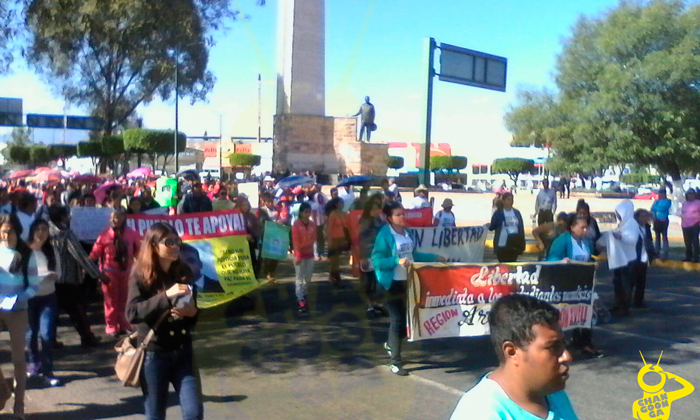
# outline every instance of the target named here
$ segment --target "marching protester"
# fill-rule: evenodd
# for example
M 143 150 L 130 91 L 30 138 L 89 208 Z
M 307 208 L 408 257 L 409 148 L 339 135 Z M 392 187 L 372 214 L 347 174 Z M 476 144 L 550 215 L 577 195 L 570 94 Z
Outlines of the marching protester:
M 40 375 L 46 385 L 52 387 L 62 385 L 60 380 L 53 375 L 53 357 L 52 352 L 56 338 L 55 335 L 58 318 L 58 304 L 55 284 L 60 268 L 57 263 L 58 256 L 49 239 L 49 224 L 42 219 L 38 219 L 31 225 L 29 235 L 30 241 L 29 245 L 36 260 L 39 283 L 37 294 L 28 301 L 28 319 L 29 329 L 27 338 L 28 344 L 28 377 Z
M 177 212 L 179 214 L 184 214 L 213 211 L 212 202 L 206 195 L 203 189 L 202 183 L 199 181 L 192 182 L 192 190 L 185 195 L 178 205 Z
M 100 269 L 106 278 L 103 277 L 102 288 L 104 295 L 105 329 L 106 334 L 115 337 L 131 332 L 131 326 L 126 318 L 125 310 L 128 290 L 128 280 L 134 258 L 138 253 L 140 242 L 138 234 L 132 229 L 126 226 L 126 213 L 122 210 L 114 210 L 110 217 L 110 226 L 101 233 L 96 241 L 90 254 L 90 258 L 100 262 Z
M 75 235 L 70 229 L 70 216 L 67 208 L 59 206 L 54 206 L 49 209 L 51 242 L 59 257 L 58 265 L 60 269 L 56 282 L 56 291 L 59 305 L 69 316 L 76 330 L 80 334 L 82 347 L 95 347 L 101 339 L 92 332 L 86 309 L 87 296 L 88 292 L 85 287 L 84 278 L 80 270 L 82 268 L 91 276 L 105 281 L 109 281 L 88 256 Z
M 360 279 L 368 301 L 367 311 L 367 315 L 371 318 L 384 315 L 386 310 L 380 302 L 381 298 L 377 285 L 377 278 L 371 258 L 378 232 L 385 224 L 381 217 L 382 209 L 382 205 L 381 201 L 370 199 L 366 203 L 363 213 L 360 219 L 358 228 L 359 232 Z
M 547 257 L 547 261 L 565 261 L 592 262 L 596 251 L 594 243 L 585 236 L 588 229 L 588 223 L 587 218 L 581 215 L 575 213 L 569 216 L 567 223 L 567 232 L 563 233 L 556 238 L 552 244 Z M 592 329 L 582 328 L 576 328 L 573 332 L 573 345 L 585 355 L 596 356 L 602 356 L 601 352 L 592 345 Z
M 540 252 L 540 261 L 546 258 L 550 252 L 550 248 L 555 239 L 559 237 L 563 233 L 567 231 L 570 217 L 566 212 L 561 212 L 556 216 L 556 221 L 542 224 L 533 229 L 532 234 L 536 241 Z
M 292 228 L 292 238 L 294 257 L 294 265 L 296 277 L 295 287 L 299 313 L 303 313 L 308 310 L 307 301 L 307 284 L 311 282 L 314 265 L 314 246 L 316 242 L 317 234 L 317 226 L 311 219 L 311 205 L 307 202 L 300 204 L 299 213 L 299 217 L 294 224 Z
M 414 191 L 415 195 L 412 201 L 412 209 L 416 209 L 427 208 L 432 207 L 428 198 L 429 192 L 428 188 L 424 185 L 419 185 Z
M 213 211 L 228 210 L 233 209 L 236 205 L 229 198 L 227 189 L 222 187 L 216 195 L 216 199 L 212 201 L 212 207 Z
M 24 419 L 25 396 L 27 373 L 27 366 L 25 356 L 26 334 L 28 327 L 28 300 L 37 294 L 39 283 L 39 278 L 37 274 L 37 261 L 32 251 L 20 237 L 21 225 L 14 215 L 0 215 L 0 321 L 9 332 L 10 336 L 11 357 L 14 368 L 15 383 L 14 392 L 15 398 L 13 410 L 14 417 L 18 419 Z
M 577 203 L 576 212 L 579 216 L 585 217 L 588 223 L 588 228 L 586 232 L 586 238 L 591 240 L 593 243 L 597 243 L 601 236 L 601 233 L 597 222 L 595 218 L 591 216 L 590 210 L 590 206 L 586 203 L 584 199 L 580 199 Z
M 277 223 L 278 217 L 278 213 L 273 203 L 273 197 L 271 193 L 267 192 L 263 192 L 260 196 L 260 200 L 261 204 L 258 210 L 258 217 L 261 231 L 260 238 L 260 244 L 263 245 L 264 237 L 265 224 L 269 222 L 272 223 Z M 267 277 L 268 280 L 273 281 L 275 280 L 275 274 L 278 263 L 278 260 L 274 259 L 262 258 L 262 254 L 261 252 L 260 271 L 261 277 Z
M 396 202 L 387 205 L 383 208 L 388 224 L 379 229 L 371 257 L 378 283 L 386 290 L 386 303 L 390 317 L 388 341 L 383 345 L 390 357 L 390 368 L 391 372 L 400 376 L 405 376 L 409 373 L 403 368 L 401 354 L 402 341 L 406 336 L 406 285 L 408 278 L 408 267 L 414 262 L 431 262 L 442 261 L 446 259 L 430 254 L 425 254 L 414 251 L 413 241 L 406 230 L 405 210 L 401 204 Z
M 449 198 L 445 198 L 442 204 L 442 210 L 440 210 L 435 214 L 433 222 L 433 226 L 446 227 L 456 227 L 456 219 L 454 214 L 452 211 L 453 205 L 453 201 Z
M 347 215 L 343 209 L 343 200 L 339 198 L 329 200 L 325 211 L 327 219 L 327 231 L 326 235 L 328 248 L 328 256 L 330 263 L 329 281 L 332 285 L 337 286 L 341 285 L 340 264 L 340 255 L 350 249 L 351 242 L 347 222 Z
M 0 214 L 7 214 L 16 213 L 16 208 L 10 199 L 10 196 L 6 187 L 0 187 Z
M 180 260 L 179 252 L 182 242 L 174 228 L 167 224 L 158 222 L 147 230 L 129 280 L 128 304 L 126 310 L 129 321 L 138 328 L 138 342 L 142 343 L 152 328 L 155 333 L 153 339 L 148 343 L 141 373 L 141 387 L 143 392 L 146 419 L 165 420 L 168 403 L 168 389 L 171 382 L 177 391 L 183 419 L 198 420 L 204 419 L 200 377 L 195 365 L 192 341 L 192 332 L 197 320 L 197 294 L 192 285 L 192 273 L 188 266 Z
M 125 214 L 141 214 L 142 212 L 142 202 L 139 197 L 132 197 L 129 201 L 127 210 L 126 210 Z
M 513 207 L 513 197 L 512 193 L 507 192 L 502 195 L 501 200 L 503 208 L 493 213 L 489 227 L 489 231 L 495 231 L 494 240 L 494 250 L 499 262 L 515 262 L 518 258 L 525 250 L 525 246 L 524 225 L 522 217 L 519 211 Z
M 639 234 L 639 226 L 637 222 L 634 218 L 634 204 L 629 200 L 624 200 L 616 206 L 616 212 L 619 222 L 618 227 L 613 231 L 609 233 L 607 243 L 608 264 L 610 269 L 613 273 L 613 280 L 615 296 L 615 303 L 610 312 L 613 313 L 620 313 L 624 316 L 629 315 L 632 281 L 632 265 L 636 259 L 636 246 L 638 242 Z
M 159 203 L 155 200 L 153 196 L 150 188 L 144 186 L 139 197 L 141 201 L 142 206 L 141 210 L 144 212 L 157 208 L 161 207 Z
M 500 365 L 493 371 L 487 374 L 461 398 L 452 415 L 451 420 L 529 419 L 579 420 L 564 389 L 569 375 L 569 367 L 572 357 L 566 348 L 566 342 L 559 323 L 559 312 L 551 305 L 533 297 L 514 294 L 499 299 L 492 307 L 488 317 L 491 341 Z
M 554 214 L 556 213 L 557 205 L 557 194 L 555 190 L 549 188 L 549 180 L 546 179 L 542 181 L 542 188 L 538 193 L 535 205 L 535 211 L 538 226 L 550 222 L 554 221 Z
M 29 193 L 24 193 L 19 197 L 16 215 L 22 227 L 21 238 L 25 243 L 28 241 L 29 229 L 35 218 L 37 207 L 37 198 Z
M 316 184 L 309 190 L 309 201 L 311 202 L 312 214 L 312 219 L 315 223 L 317 227 L 317 237 L 316 244 L 314 249 L 316 261 L 320 261 L 325 255 L 325 239 L 324 235 L 326 219 L 325 212 L 325 207 L 328 202 L 328 197 L 321 191 L 322 185 L 320 184 Z
M 700 201 L 695 190 L 689 189 L 685 195 L 685 201 L 681 208 L 681 224 L 686 251 L 686 257 L 684 261 L 697 263 L 700 262 L 700 241 L 699 237 L 700 229 Z
M 240 210 L 245 222 L 246 231 L 246 235 L 249 245 L 251 262 L 256 278 L 258 278 L 259 270 L 257 254 L 258 244 L 260 236 L 260 227 L 258 223 L 258 219 L 251 210 L 251 206 L 249 200 L 243 196 L 238 196 L 236 208 Z
M 48 191 L 45 196 L 43 204 L 38 208 L 34 216 L 34 219 L 40 219 L 45 221 L 49 221 L 49 216 L 48 211 L 49 207 L 55 205 L 59 205 L 58 191 Z
M 653 219 L 653 230 L 655 234 L 655 252 L 662 260 L 666 260 L 668 258 L 669 246 L 668 234 L 669 222 L 669 215 L 672 203 L 670 199 L 667 198 L 667 193 L 665 188 L 661 188 L 658 192 L 658 199 L 652 204 L 651 211 Z
M 656 252 L 653 243 L 650 223 L 652 217 L 650 212 L 644 209 L 638 209 L 633 215 L 639 226 L 639 234 L 635 248 L 636 252 L 636 258 L 632 268 L 632 277 L 631 286 L 634 290 L 633 301 L 633 307 L 638 308 L 647 308 L 644 301 L 646 284 L 647 268 L 656 256 Z

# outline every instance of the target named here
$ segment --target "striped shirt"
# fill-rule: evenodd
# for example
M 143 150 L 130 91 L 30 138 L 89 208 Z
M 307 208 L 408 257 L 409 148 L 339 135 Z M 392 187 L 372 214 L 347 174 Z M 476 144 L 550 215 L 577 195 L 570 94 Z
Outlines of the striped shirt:
M 81 268 L 87 271 L 90 276 L 94 278 L 99 278 L 101 274 L 97 266 L 88 256 L 75 235 L 71 230 L 62 230 L 52 223 L 49 223 L 52 244 L 59 257 L 57 264 L 60 268 L 60 274 L 56 282 L 58 284 L 82 284 L 83 278 Z

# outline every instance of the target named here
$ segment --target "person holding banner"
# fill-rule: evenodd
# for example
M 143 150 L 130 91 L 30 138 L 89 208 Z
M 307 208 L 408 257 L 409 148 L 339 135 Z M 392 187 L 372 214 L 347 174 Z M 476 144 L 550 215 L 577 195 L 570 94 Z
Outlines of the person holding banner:
M 566 348 L 566 341 L 559 322 L 559 311 L 547 302 L 526 295 L 512 294 L 499 299 L 491 308 L 488 319 L 491 342 L 499 361 L 499 367 L 487 374 L 461 398 L 452 415 L 450 420 L 482 420 L 503 419 L 524 420 L 537 419 L 560 420 L 579 420 L 564 389 L 569 376 L 569 367 L 572 357 Z
M 138 327 L 138 342 L 142 343 L 149 331 L 155 327 L 155 335 L 147 347 L 141 373 L 141 386 L 144 397 L 145 415 L 147 419 L 165 420 L 168 403 L 168 389 L 171 382 L 178 393 L 183 419 L 198 420 L 204 419 L 200 377 L 195 365 L 191 333 L 197 321 L 197 294 L 192 285 L 192 272 L 179 256 L 182 241 L 173 227 L 167 224 L 159 222 L 152 225 L 147 231 L 130 278 L 127 311 L 128 320 Z
M 552 244 L 547 257 L 547 261 L 565 261 L 592 262 L 596 251 L 594 243 L 585 236 L 588 230 L 588 221 L 585 216 L 573 213 L 569 218 L 567 225 L 568 231 L 557 237 Z M 573 332 L 573 344 L 583 355 L 601 357 L 602 353 L 592 345 L 592 330 L 587 328 L 576 328 Z
M 247 235 L 246 235 L 249 245 L 250 255 L 252 267 L 254 268 L 255 278 L 258 278 L 259 270 L 257 252 L 260 235 L 260 228 L 258 218 L 251 210 L 251 205 L 248 199 L 243 196 L 239 196 L 237 199 L 236 207 L 241 213 L 245 222 Z
M 494 250 L 499 262 L 503 263 L 510 262 L 516 262 L 518 258 L 525 250 L 525 240 L 523 219 L 520 212 L 513 207 L 514 199 L 512 193 L 507 192 L 502 195 L 501 200 L 503 207 L 493 213 L 489 227 L 490 232 L 495 230 L 494 241 Z
M 100 270 L 108 277 L 102 283 L 102 289 L 104 294 L 105 332 L 115 338 L 130 331 L 132 327 L 126 318 L 125 310 L 127 301 L 128 283 L 128 278 L 132 263 L 140 248 L 140 239 L 136 231 L 126 226 L 126 212 L 120 208 L 111 212 L 110 221 L 111 226 L 102 232 L 96 241 L 90 254 L 92 260 L 100 261 Z
M 406 285 L 408 278 L 408 269 L 413 262 L 445 262 L 444 258 L 434 255 L 415 252 L 413 241 L 406 229 L 405 210 L 400 203 L 394 202 L 384 206 L 383 211 L 387 219 L 388 224 L 381 228 L 378 232 L 371 258 L 377 280 L 386 292 L 386 302 L 390 317 L 390 325 L 388 335 L 388 341 L 383 345 L 390 357 L 390 372 L 400 376 L 405 376 L 409 374 L 402 366 L 401 349 L 402 341 L 406 336 Z

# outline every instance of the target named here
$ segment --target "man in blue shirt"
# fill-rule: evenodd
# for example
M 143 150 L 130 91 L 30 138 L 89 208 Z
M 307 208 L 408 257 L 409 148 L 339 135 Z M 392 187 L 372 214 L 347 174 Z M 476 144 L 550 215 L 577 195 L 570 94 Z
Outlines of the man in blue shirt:
M 499 299 L 492 307 L 489 317 L 490 336 L 499 360 L 499 367 L 482 378 L 480 382 L 463 396 L 452 415 L 451 420 L 579 420 L 564 390 L 572 357 L 565 346 L 565 338 L 558 322 L 559 312 L 548 303 L 529 296 L 513 294 Z
M 672 202 L 667 196 L 666 189 L 663 188 L 658 191 L 658 199 L 653 204 L 651 210 L 653 217 L 653 229 L 655 233 L 655 248 L 656 252 L 662 260 L 667 259 L 669 247 L 668 235 L 669 219 L 669 213 L 671 208 Z M 663 248 L 660 247 L 663 239 Z

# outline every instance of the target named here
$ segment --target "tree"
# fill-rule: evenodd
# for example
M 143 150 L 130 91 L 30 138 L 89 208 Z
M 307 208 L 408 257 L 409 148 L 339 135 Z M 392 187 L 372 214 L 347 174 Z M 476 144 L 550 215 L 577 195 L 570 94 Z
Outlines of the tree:
M 157 97 L 166 100 L 171 97 L 175 88 L 176 68 L 178 69 L 179 95 L 196 101 L 204 99 L 213 86 L 215 78 L 207 69 L 210 48 L 213 44 L 212 32 L 222 28 L 222 22 L 228 18 L 234 18 L 239 14 L 230 10 L 228 0 L 184 0 L 160 1 L 120 0 L 27 0 L 25 19 L 31 37 L 27 55 L 28 61 L 71 103 L 88 107 L 94 116 L 102 118 L 104 135 L 111 135 L 115 128 L 126 121 L 140 104 L 148 103 Z
M 467 165 L 467 158 L 463 156 L 431 156 L 430 159 L 431 171 L 445 171 L 449 172 L 458 171 L 464 169 Z
M 45 165 L 52 160 L 49 153 L 49 147 L 42 145 L 34 145 L 29 148 L 30 156 L 30 164 L 37 166 Z
M 30 152 L 30 147 L 19 145 L 8 145 L 3 151 L 4 156 L 12 163 L 20 165 L 26 165 L 30 164 L 31 159 Z
M 13 60 L 14 46 L 14 42 L 19 31 L 20 25 L 17 13 L 16 3 L 9 0 L 0 0 L 0 74 L 4 74 L 8 71 Z
M 621 2 L 617 8 L 598 18 L 579 18 L 558 59 L 555 78 L 559 93 L 553 96 L 556 106 L 544 107 L 541 101 L 526 101 L 513 108 L 505 120 L 514 134 L 514 142 L 519 143 L 537 128 L 545 126 L 554 155 L 553 164 L 565 167 L 568 161 L 581 168 L 623 164 L 652 165 L 679 182 L 682 173 L 700 170 L 700 56 L 697 52 L 700 47 L 700 5 L 687 5 L 681 0 L 658 0 L 649 2 Z M 538 104 L 536 111 L 527 119 L 527 106 Z M 532 144 L 536 145 L 541 133 L 536 130 Z
M 232 167 L 242 169 L 248 170 L 252 169 L 252 167 L 260 165 L 261 160 L 261 156 L 248 153 L 231 153 L 229 156 L 229 161 Z
M 535 168 L 535 164 L 533 160 L 520 158 L 501 158 L 493 161 L 492 169 L 492 173 L 500 173 L 507 174 L 516 186 L 520 174 L 532 172 Z
M 169 158 L 173 156 L 174 143 L 174 132 L 169 130 L 153 130 L 138 128 L 124 130 L 123 137 L 124 150 L 130 153 L 136 153 L 139 166 L 141 165 L 141 155 L 146 154 L 151 160 L 153 171 L 157 166 L 158 157 L 163 157 L 163 170 L 164 172 Z M 178 136 L 177 152 L 180 153 L 185 150 L 187 137 L 184 133 L 180 132 Z
M 14 145 L 23 146 L 28 146 L 32 144 L 32 133 L 33 133 L 31 128 L 27 129 L 23 127 L 14 127 L 11 133 L 11 139 L 10 144 Z
M 393 169 L 398 170 L 404 167 L 404 159 L 403 157 L 393 156 L 388 156 L 387 161 L 387 167 Z

